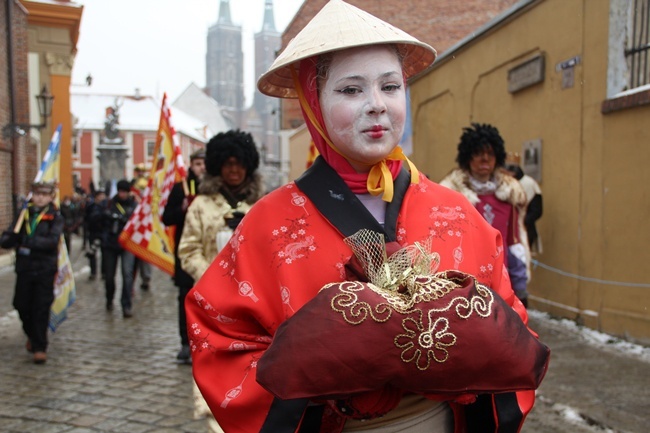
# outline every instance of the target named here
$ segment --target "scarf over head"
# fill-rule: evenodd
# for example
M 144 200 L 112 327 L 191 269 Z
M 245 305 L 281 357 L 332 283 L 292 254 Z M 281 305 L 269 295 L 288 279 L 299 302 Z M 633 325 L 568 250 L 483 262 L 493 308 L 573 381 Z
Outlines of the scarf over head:
M 416 167 L 404 154 L 401 148 L 398 144 L 389 155 L 381 161 L 375 164 L 368 173 L 360 173 L 355 170 L 346 158 L 336 148 L 329 137 L 325 128 L 317 90 L 317 67 L 318 55 L 300 61 L 298 73 L 291 65 L 291 70 L 304 118 L 315 146 L 327 163 L 336 171 L 355 194 L 362 194 L 369 193 L 373 195 L 383 194 L 382 199 L 387 202 L 392 202 L 394 181 L 402 167 L 402 161 L 407 161 L 411 174 L 411 183 L 419 183 L 419 173 Z

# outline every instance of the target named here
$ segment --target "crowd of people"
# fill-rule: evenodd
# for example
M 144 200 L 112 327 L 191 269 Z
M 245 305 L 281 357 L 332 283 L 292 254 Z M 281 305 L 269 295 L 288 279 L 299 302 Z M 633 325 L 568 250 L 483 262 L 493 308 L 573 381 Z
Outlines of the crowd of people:
M 180 345 L 175 361 L 193 366 L 197 414 L 207 416 L 211 431 L 242 432 L 372 432 L 473 433 L 493 424 L 517 433 L 534 402 L 534 390 L 529 387 L 498 389 L 503 372 L 476 370 L 468 374 L 482 377 L 483 391 L 467 392 L 467 385 L 446 391 L 396 386 L 395 364 L 408 363 L 409 359 L 386 356 L 385 367 L 392 375 L 363 390 L 332 396 L 315 384 L 298 384 L 299 398 L 288 404 L 271 385 L 262 385 L 256 378 L 255 370 L 274 371 L 270 378 L 285 385 L 292 365 L 268 366 L 267 356 L 278 334 L 285 336 L 308 332 L 315 340 L 323 330 L 318 321 L 296 322 L 293 317 L 329 292 L 355 282 L 358 291 L 370 288 L 383 294 L 377 305 L 356 304 L 345 319 L 351 326 L 353 310 L 386 311 L 386 299 L 399 304 L 409 294 L 418 299 L 409 305 L 422 316 L 454 295 L 424 296 L 413 281 L 435 281 L 446 287 L 460 287 L 459 280 L 490 288 L 503 302 L 489 308 L 507 308 L 506 326 L 519 326 L 526 333 L 531 247 L 541 245 L 534 223 L 542 214 L 540 186 L 529 181 L 518 166 L 506 164 L 505 143 L 496 126 L 474 122 L 463 130 L 458 144 L 457 167 L 437 184 L 423 175 L 398 146 L 406 127 L 406 81 L 431 66 L 437 51 L 393 26 L 342 1 L 330 1 L 292 41 L 258 82 L 259 91 L 272 97 L 297 97 L 319 157 L 300 178 L 265 195 L 258 170 L 260 158 L 251 134 L 236 129 L 218 134 L 202 149 L 190 155 L 189 175 L 173 187 L 161 221 L 176 228 L 174 284 L 178 287 L 178 322 Z M 47 320 L 56 268 L 55 240 L 63 233 L 67 243 L 83 227 L 84 249 L 89 260 L 91 280 L 104 279 L 107 312 L 113 311 L 118 263 L 121 271 L 120 305 L 124 319 L 134 316 L 132 297 L 135 277 L 140 271 L 143 291 L 148 289 L 152 269 L 121 246 L 117 239 L 139 202 L 143 171 L 132 180 L 118 180 L 114 196 L 99 188 L 84 205 L 64 200 L 59 211 L 52 203 L 54 185 L 33 184 L 33 197 L 21 228 L 3 232 L 0 247 L 17 249 L 15 306 L 19 313 L 35 363 L 46 362 Z M 340 366 L 348 366 L 362 347 L 349 344 L 344 337 L 330 345 L 323 343 L 323 350 L 334 350 Z M 428 263 L 405 263 L 400 275 L 393 275 L 389 257 L 408 257 L 416 247 Z M 512 362 L 522 356 L 514 346 L 508 351 L 480 353 L 495 362 Z M 328 381 L 338 390 L 361 389 L 361 385 L 337 379 L 336 369 Z M 468 368 L 478 349 L 467 348 L 454 363 Z M 429 339 L 439 339 L 436 347 L 455 345 L 431 330 Z M 330 320 L 336 320 L 340 305 L 331 300 Z M 381 269 L 387 286 L 378 284 L 373 268 Z M 461 328 L 475 326 L 471 320 L 453 322 Z M 378 248 L 380 253 L 370 258 L 359 253 Z M 422 336 L 419 349 L 433 358 Z M 371 328 L 382 337 L 387 327 Z M 359 238 L 369 232 L 377 237 Z

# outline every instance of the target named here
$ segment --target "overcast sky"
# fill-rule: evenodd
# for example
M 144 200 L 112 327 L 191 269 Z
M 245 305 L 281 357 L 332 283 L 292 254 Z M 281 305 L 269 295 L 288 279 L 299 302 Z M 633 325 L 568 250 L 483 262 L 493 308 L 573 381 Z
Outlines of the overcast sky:
M 160 97 L 166 91 L 172 102 L 192 81 L 203 88 L 205 84 L 205 68 L 206 42 L 208 27 L 217 22 L 220 0 L 75 0 L 84 7 L 72 78 L 73 91 L 89 91 L 93 93 L 133 94 L 137 87 L 142 94 Z M 265 0 L 230 0 L 231 17 L 234 23 L 243 26 L 244 69 L 246 105 L 250 105 L 255 81 L 253 66 L 253 37 L 262 27 Z M 304 0 L 273 0 L 276 29 L 282 33 Z M 85 78 L 90 73 L 93 79 L 91 88 L 84 87 Z

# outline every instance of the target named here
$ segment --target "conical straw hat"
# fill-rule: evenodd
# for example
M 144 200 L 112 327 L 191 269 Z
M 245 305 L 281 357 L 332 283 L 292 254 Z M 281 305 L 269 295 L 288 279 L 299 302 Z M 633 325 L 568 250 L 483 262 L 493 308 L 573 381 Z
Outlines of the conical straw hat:
M 358 46 L 384 44 L 393 44 L 397 45 L 403 57 L 403 68 L 407 79 L 427 69 L 434 62 L 437 52 L 430 46 L 420 41 L 401 30 L 377 18 L 362 10 L 340 0 L 330 0 L 321 10 L 291 41 L 286 48 L 276 59 L 267 72 L 260 77 L 257 84 L 260 91 L 266 95 L 284 98 L 297 98 L 289 65 L 316 55 Z

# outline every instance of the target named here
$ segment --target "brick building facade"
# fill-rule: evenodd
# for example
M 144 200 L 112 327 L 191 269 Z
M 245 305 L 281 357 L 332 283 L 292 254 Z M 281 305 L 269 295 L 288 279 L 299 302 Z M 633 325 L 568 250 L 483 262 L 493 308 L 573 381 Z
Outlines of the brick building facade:
M 19 197 L 25 195 L 29 190 L 31 180 L 35 177 L 37 166 L 37 147 L 28 130 L 26 135 L 20 136 L 12 133 L 8 125 L 14 123 L 29 124 L 28 62 L 27 11 L 18 0 L 6 0 L 2 5 L 0 12 L 0 73 L 0 126 L 2 130 L 0 137 L 0 175 L 0 226 L 3 230 L 10 225 L 16 212 L 16 202 Z

